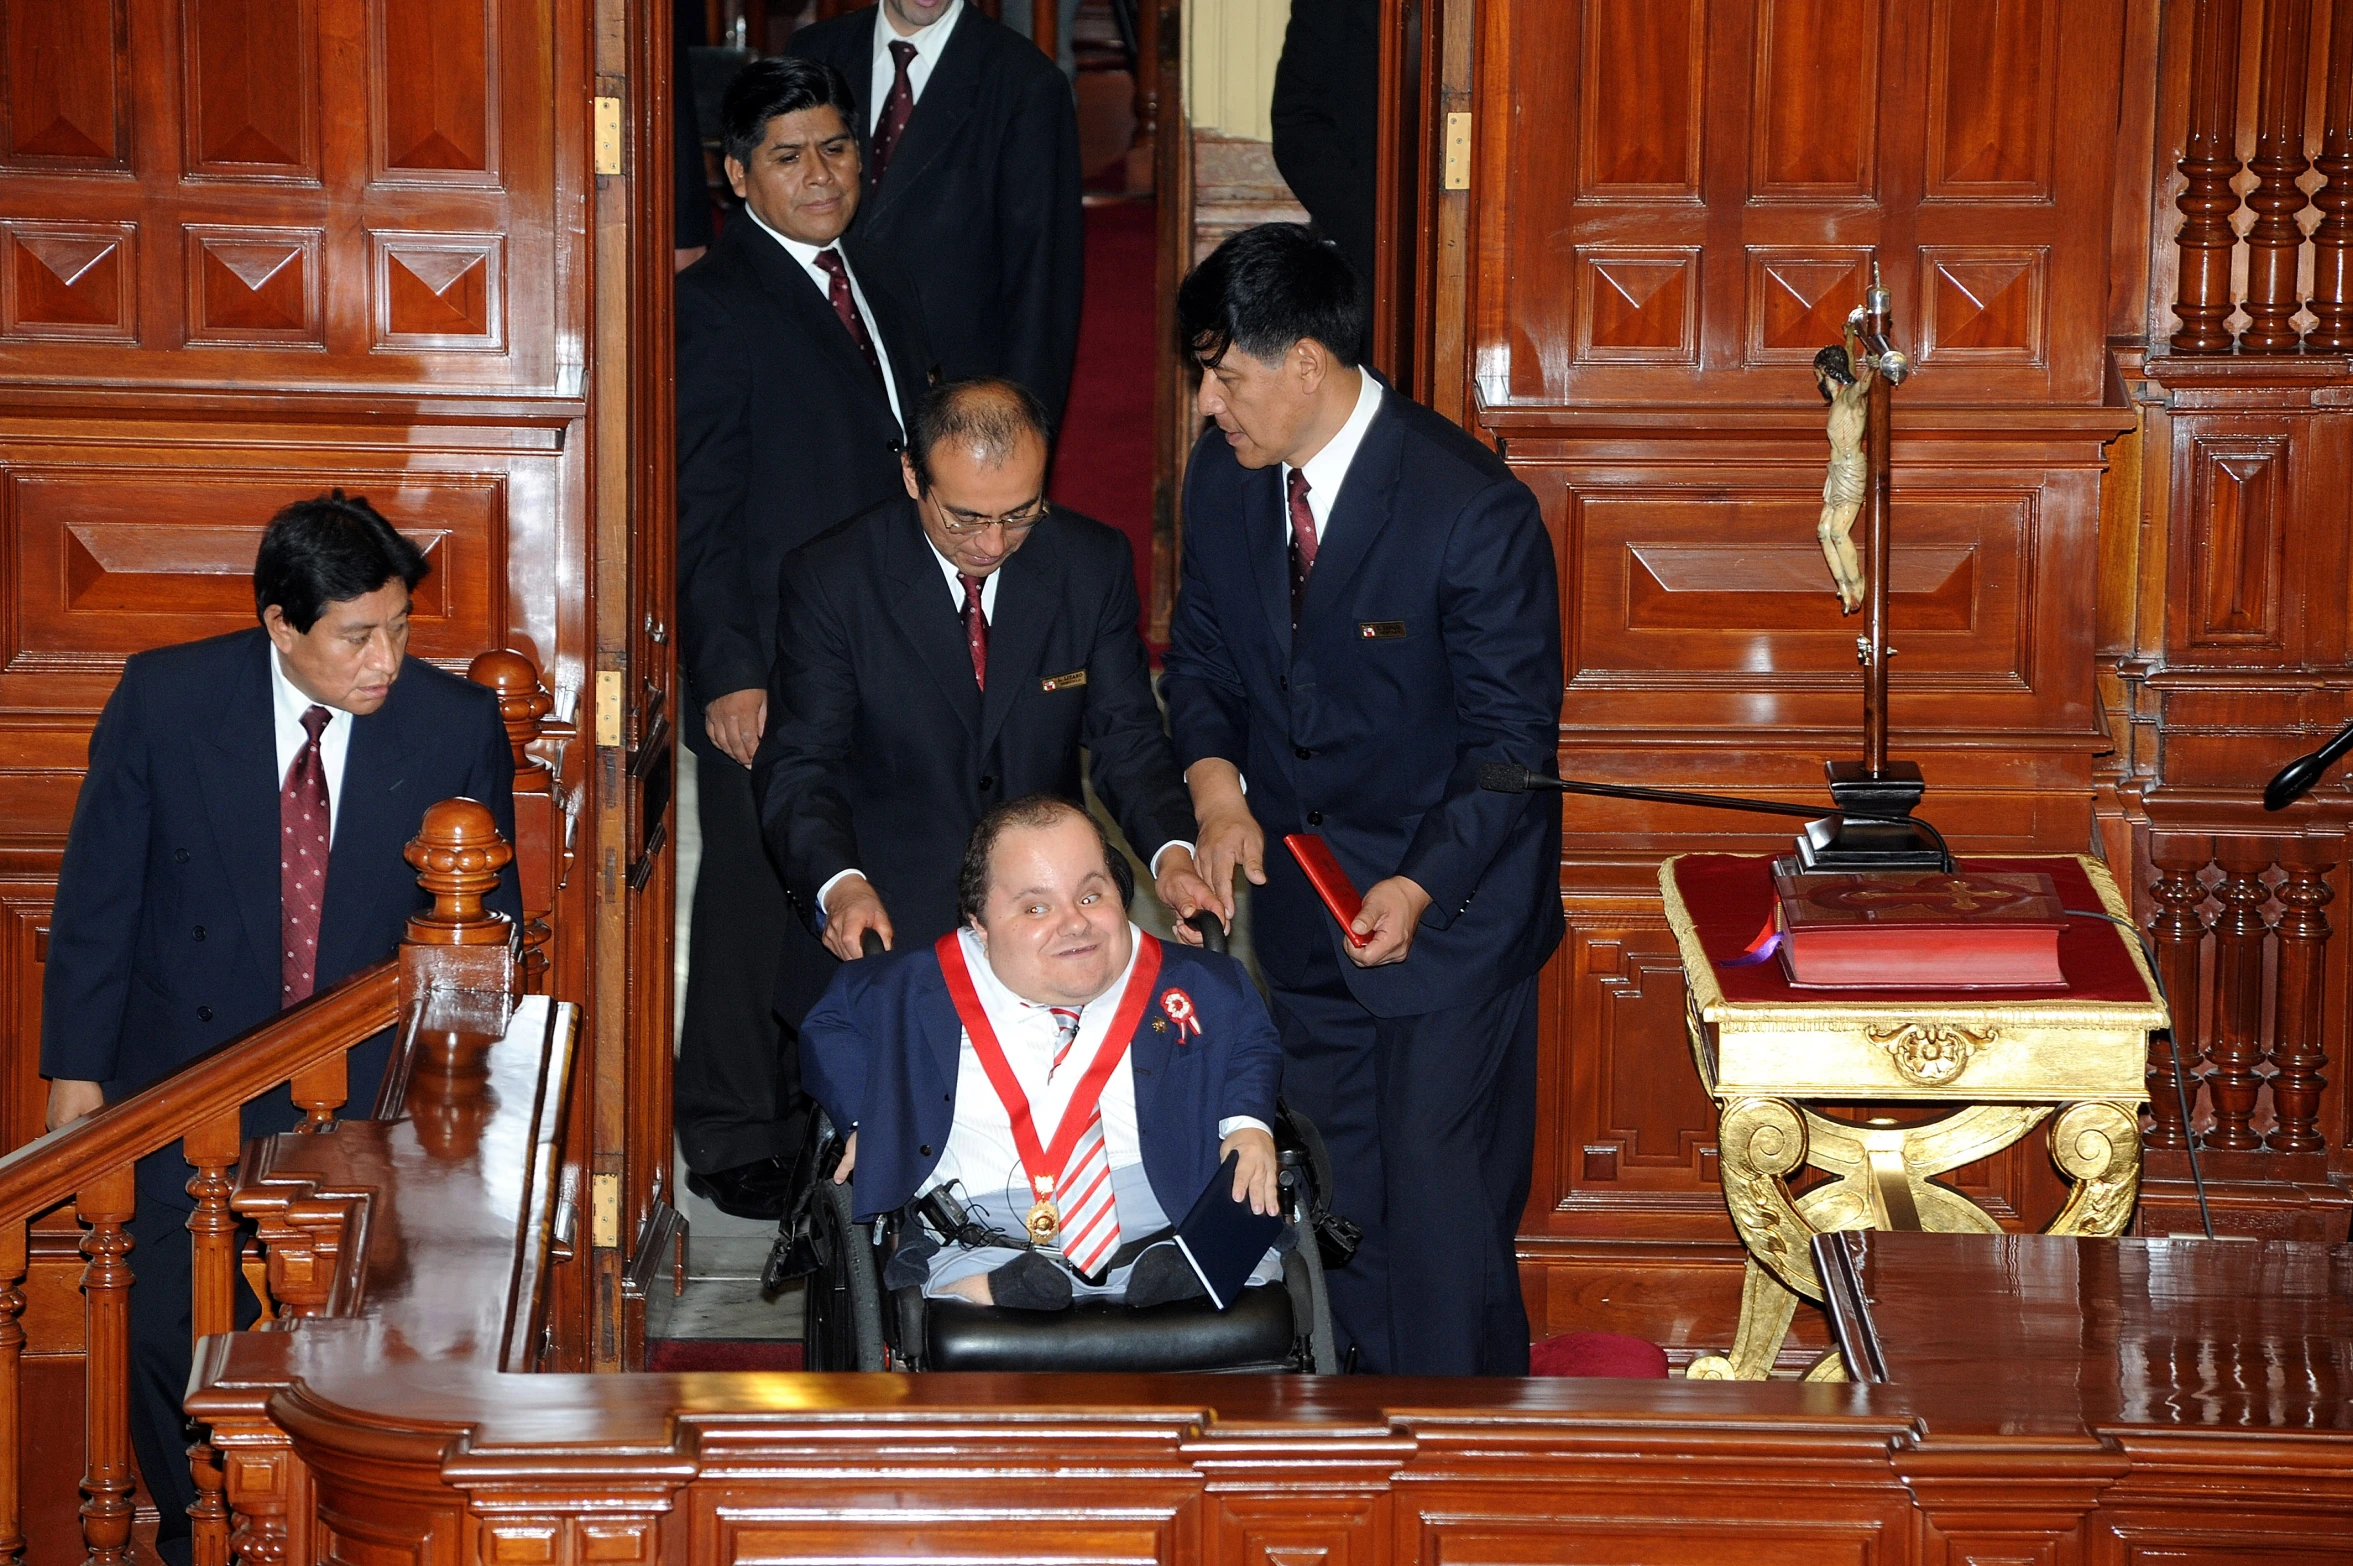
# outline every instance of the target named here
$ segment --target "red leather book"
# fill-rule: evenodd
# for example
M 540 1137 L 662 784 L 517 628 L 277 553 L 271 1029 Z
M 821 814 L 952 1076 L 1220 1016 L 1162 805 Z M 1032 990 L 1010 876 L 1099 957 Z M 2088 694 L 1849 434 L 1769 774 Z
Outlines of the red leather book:
M 1781 958 L 1792 986 L 1813 988 L 2064 989 L 2058 940 L 2067 923 L 2052 878 L 2042 874 L 1913 872 L 1884 874 L 1775 874 Z
M 1284 836 L 1284 844 L 1300 865 L 1314 890 L 1337 921 L 1351 945 L 1361 948 L 1368 943 L 1370 936 L 1359 936 L 1353 929 L 1353 923 L 1361 908 L 1361 895 L 1319 834 L 1295 833 Z

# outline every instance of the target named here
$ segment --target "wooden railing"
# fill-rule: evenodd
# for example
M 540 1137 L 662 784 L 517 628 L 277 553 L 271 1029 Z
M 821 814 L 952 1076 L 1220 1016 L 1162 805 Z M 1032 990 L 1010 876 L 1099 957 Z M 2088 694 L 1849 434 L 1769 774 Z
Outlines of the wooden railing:
M 2188 119 L 2176 206 L 2185 221 L 2175 240 L 2178 274 L 2175 309 L 2181 323 L 2169 341 L 2175 354 L 2290 354 L 2302 350 L 2343 353 L 2353 349 L 2353 4 L 2333 0 L 2198 0 L 2176 8 L 2170 47 L 2188 52 Z M 2242 79 L 2252 72 L 2253 156 L 2240 160 Z M 2316 45 L 2322 52 L 2325 86 L 2314 92 L 2311 66 Z M 2316 167 L 2324 178 L 2308 195 L 2303 176 Z M 2319 214 L 2308 234 L 2299 218 L 2309 205 Z M 2300 332 L 2296 316 L 2309 310 L 2310 329 Z M 2299 276 L 2311 277 L 2310 294 L 2299 291 Z M 2250 216 L 2243 230 L 2236 220 L 2242 206 Z
M 135 1214 L 136 1161 L 178 1142 L 190 1167 L 193 1331 L 197 1339 L 233 1331 L 241 1259 L 232 1178 L 243 1154 L 242 1108 L 286 1084 L 310 1134 L 333 1126 L 348 1097 L 345 1051 L 397 1022 L 402 1026 L 376 1113 L 397 1109 L 412 1078 L 452 1070 L 447 1032 L 431 1028 L 428 1001 L 449 992 L 510 994 L 517 972 L 517 941 L 509 920 L 484 911 L 482 901 L 512 857 L 485 805 L 456 799 L 431 806 L 406 855 L 434 904 L 411 920 L 398 957 L 353 976 L 212 1051 L 160 1083 L 34 1141 L 0 1160 L 0 1562 L 14 1562 L 27 1545 L 27 1513 L 59 1498 L 23 1495 L 18 1464 L 27 1413 L 21 1379 L 29 1222 L 69 1201 L 83 1227 L 85 1464 L 79 1525 L 90 1562 L 128 1560 L 133 1518 L 129 1412 L 130 1359 L 129 1294 L 136 1266 L 127 1230 Z M 198 1566 L 226 1566 L 228 1539 L 222 1469 L 210 1446 L 201 1443 L 189 1453 L 198 1498 L 190 1508 Z

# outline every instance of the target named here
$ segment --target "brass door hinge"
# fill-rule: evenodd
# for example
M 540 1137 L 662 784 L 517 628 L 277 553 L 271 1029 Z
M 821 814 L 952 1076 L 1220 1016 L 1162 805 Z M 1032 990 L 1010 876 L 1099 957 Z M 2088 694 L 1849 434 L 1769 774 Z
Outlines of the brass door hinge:
M 617 1249 L 619 1244 L 621 1183 L 619 1174 L 599 1173 L 592 1177 L 591 1239 L 593 1247 L 601 1249 Z
M 622 107 L 619 97 L 598 96 L 594 101 L 594 172 L 600 176 L 617 176 L 623 174 L 622 129 Z
M 595 745 L 601 748 L 621 746 L 623 739 L 624 673 L 619 670 L 598 670 L 595 679 L 595 710 L 594 717 Z
M 1470 184 L 1472 137 L 1472 115 L 1468 112 L 1447 113 L 1442 182 L 1443 189 L 1450 191 L 1469 190 Z

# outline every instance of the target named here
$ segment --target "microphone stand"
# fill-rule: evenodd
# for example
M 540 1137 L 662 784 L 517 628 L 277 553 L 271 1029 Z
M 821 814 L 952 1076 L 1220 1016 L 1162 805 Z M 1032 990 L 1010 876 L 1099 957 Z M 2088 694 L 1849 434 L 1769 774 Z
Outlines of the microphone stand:
M 2296 759 L 2281 769 L 2268 783 L 2264 792 L 2264 809 L 2275 812 L 2283 810 L 2307 792 L 2317 783 L 2328 767 L 2353 748 L 2353 721 L 2349 721 L 2321 748 Z
M 1688 791 L 1557 778 L 1512 764 L 1489 764 L 1481 768 L 1480 785 L 1483 790 L 1508 793 L 1540 791 L 1691 805 L 1697 807 L 1804 818 L 1809 822 L 1803 840 L 1829 842 L 1856 828 L 1907 834 L 1917 828 L 1936 840 L 1935 859 L 1922 868 L 1935 868 L 1948 875 L 1956 872 L 1940 833 L 1924 819 L 1902 812 L 1884 816 L 1836 810 L 1826 813 L 1818 806 Z M 1777 862 L 1776 868 L 1807 868 L 1786 860 Z

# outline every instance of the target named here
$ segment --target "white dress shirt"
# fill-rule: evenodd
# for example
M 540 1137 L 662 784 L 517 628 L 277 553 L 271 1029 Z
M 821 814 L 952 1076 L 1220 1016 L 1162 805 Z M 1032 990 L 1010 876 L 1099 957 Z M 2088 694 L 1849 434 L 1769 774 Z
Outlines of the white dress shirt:
M 1346 421 L 1322 449 L 1300 466 L 1309 485 L 1307 499 L 1320 545 L 1345 478 L 1372 420 L 1377 414 L 1383 394 L 1382 386 L 1371 374 L 1359 368 L 1360 388 L 1356 402 Z M 1283 536 L 1287 540 L 1291 535 L 1287 501 L 1291 464 L 1281 465 L 1284 497 Z
M 906 423 L 885 342 L 878 320 L 860 286 L 854 266 L 839 245 L 814 246 L 789 238 L 765 223 L 750 206 L 746 205 L 743 210 L 760 229 L 784 248 L 809 276 L 822 296 L 830 301 L 830 276 L 817 263 L 816 256 L 829 249 L 840 255 L 855 305 L 864 321 L 883 371 L 881 378 L 893 414 L 903 431 Z
M 871 156 L 871 131 L 880 123 L 896 78 L 896 63 L 888 46 L 893 42 L 911 43 L 917 52 L 908 69 L 909 86 L 914 100 L 919 103 L 929 78 L 961 14 L 964 0 L 953 0 L 937 21 L 910 34 L 899 34 L 886 7 L 877 5 L 868 105 L 869 145 L 864 151 Z
M 1104 1041 L 1134 969 L 1143 935 L 1131 922 L 1130 933 L 1137 947 L 1111 988 L 1081 1009 L 1080 1031 L 1062 1070 L 1048 1079 L 1059 1027 L 1049 1007 L 1025 1001 L 1001 983 L 989 965 L 981 937 L 967 925 L 958 934 L 977 994 L 1015 1078 L 1029 1102 L 1039 1143 L 1051 1146 L 1074 1091 Z M 959 1180 L 968 1196 L 994 1201 L 998 1193 L 1027 1184 L 1025 1169 L 1012 1134 L 1010 1114 L 996 1093 L 967 1031 L 960 1038 L 954 1118 L 938 1164 L 917 1194 Z M 1099 1103 L 1107 1155 L 1114 1170 L 1142 1163 L 1131 1051 L 1124 1051 L 1105 1084 Z M 1220 1141 L 1242 1126 L 1268 1129 L 1263 1121 L 1247 1116 L 1222 1119 L 1215 1130 Z M 1155 1193 L 1185 1209 L 1198 1192 Z
M 270 658 L 277 779 L 282 793 L 286 776 L 309 739 L 301 719 L 315 702 L 294 685 L 286 673 L 279 653 L 273 645 Z M 330 717 L 320 736 L 320 754 L 329 800 L 329 842 L 340 819 L 340 792 L 354 716 L 341 708 L 326 706 Z

